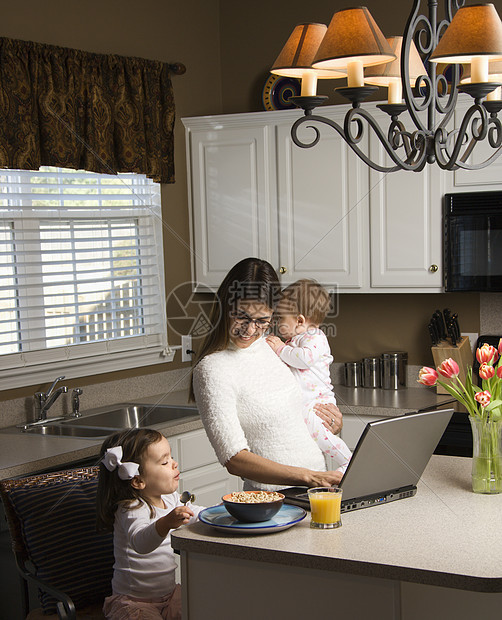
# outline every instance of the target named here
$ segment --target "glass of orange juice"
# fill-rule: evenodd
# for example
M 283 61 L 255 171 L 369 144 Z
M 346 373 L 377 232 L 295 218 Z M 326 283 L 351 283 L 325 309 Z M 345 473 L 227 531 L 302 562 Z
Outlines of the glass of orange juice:
M 320 529 L 331 529 L 340 527 L 342 525 L 341 518 L 341 511 L 342 489 L 334 487 L 316 487 L 308 489 L 308 493 L 311 510 L 311 520 L 310 527 Z

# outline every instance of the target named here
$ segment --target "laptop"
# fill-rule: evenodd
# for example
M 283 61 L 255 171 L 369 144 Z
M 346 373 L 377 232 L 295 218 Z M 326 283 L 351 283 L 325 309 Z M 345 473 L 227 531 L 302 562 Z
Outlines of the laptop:
M 399 500 L 416 495 L 417 484 L 439 441 L 453 413 L 453 409 L 426 411 L 377 420 L 367 424 L 358 442 L 343 478 L 338 486 L 343 489 L 342 504 L 342 512 L 346 512 Z M 309 509 L 307 487 L 289 487 L 280 491 L 286 496 L 285 503 L 294 504 Z

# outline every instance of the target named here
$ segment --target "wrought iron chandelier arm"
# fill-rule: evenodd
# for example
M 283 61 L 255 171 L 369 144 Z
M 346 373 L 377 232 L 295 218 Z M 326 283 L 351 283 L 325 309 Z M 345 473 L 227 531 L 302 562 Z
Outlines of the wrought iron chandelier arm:
M 476 103 L 467 110 L 458 131 L 448 133 L 442 126 L 434 134 L 434 149 L 438 164 L 442 168 L 448 170 L 455 170 L 459 168 L 470 170 L 481 169 L 492 163 L 499 157 L 502 151 L 502 124 L 495 114 L 489 118 L 485 108 L 481 103 Z M 468 159 L 477 143 L 487 139 L 491 147 L 498 150 L 480 163 L 468 163 Z M 449 148 L 453 140 L 453 149 Z M 464 150 L 461 155 L 461 150 L 464 145 Z
M 369 113 L 359 107 L 349 109 L 345 116 L 343 127 L 335 121 L 326 117 L 311 114 L 297 119 L 291 130 L 291 136 L 294 143 L 301 148 L 310 148 L 316 145 L 320 139 L 320 130 L 313 123 L 320 123 L 328 126 L 335 130 L 348 145 L 368 166 L 379 172 L 388 173 L 403 169 L 414 171 L 420 170 L 424 167 L 426 159 L 426 146 L 424 137 L 418 132 L 412 135 L 400 131 L 402 126 L 400 123 L 396 124 L 390 139 L 385 135 L 376 121 Z M 387 153 L 396 166 L 385 166 L 371 160 L 358 146 L 364 134 L 364 128 L 362 119 L 364 119 L 373 130 Z M 302 140 L 298 134 L 298 129 L 304 125 L 315 132 L 312 140 Z M 406 159 L 402 159 L 395 151 L 401 146 L 405 149 Z M 399 138 L 402 138 L 402 144 L 399 143 Z

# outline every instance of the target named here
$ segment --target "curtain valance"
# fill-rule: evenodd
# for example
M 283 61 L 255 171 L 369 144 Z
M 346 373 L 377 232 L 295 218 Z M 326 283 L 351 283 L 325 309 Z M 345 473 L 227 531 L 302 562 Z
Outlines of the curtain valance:
M 36 170 L 42 165 L 81 169 L 102 173 L 131 172 L 142 173 L 161 183 L 174 183 L 174 150 L 173 137 L 175 109 L 170 73 L 178 68 L 162 62 L 123 56 L 99 54 L 32 42 L 0 38 L 0 167 Z

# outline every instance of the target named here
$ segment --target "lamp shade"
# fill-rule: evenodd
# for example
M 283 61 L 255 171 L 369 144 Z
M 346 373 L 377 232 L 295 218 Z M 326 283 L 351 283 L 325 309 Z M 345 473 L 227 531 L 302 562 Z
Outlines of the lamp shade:
M 473 58 L 481 56 L 494 60 L 502 59 L 502 22 L 493 4 L 478 4 L 459 8 L 438 44 L 430 58 L 431 62 L 438 62 L 459 64 L 472 62 Z
M 313 71 L 312 67 L 312 63 L 321 42 L 327 30 L 326 24 L 312 23 L 303 23 L 296 26 L 272 66 L 271 73 L 283 76 L 290 77 L 302 78 L 307 70 Z M 343 74 L 338 74 L 331 70 L 324 69 L 322 70 L 315 70 L 315 75 L 319 78 L 324 79 L 345 77 Z
M 365 82 L 372 84 L 383 86 L 388 86 L 392 80 L 401 78 L 401 70 L 400 66 L 401 58 L 401 52 L 403 36 L 393 36 L 386 39 L 392 51 L 396 56 L 396 60 L 383 64 L 371 66 L 365 70 Z M 409 58 L 409 73 L 410 83 L 413 87 L 416 80 L 419 76 L 427 74 L 425 67 L 413 41 L 411 43 Z
M 334 14 L 326 33 L 320 45 L 313 62 L 313 67 L 317 69 L 325 69 L 344 70 L 352 62 L 360 62 L 364 66 L 376 65 L 394 60 L 395 56 L 381 31 L 366 7 L 358 7 L 340 10 Z

